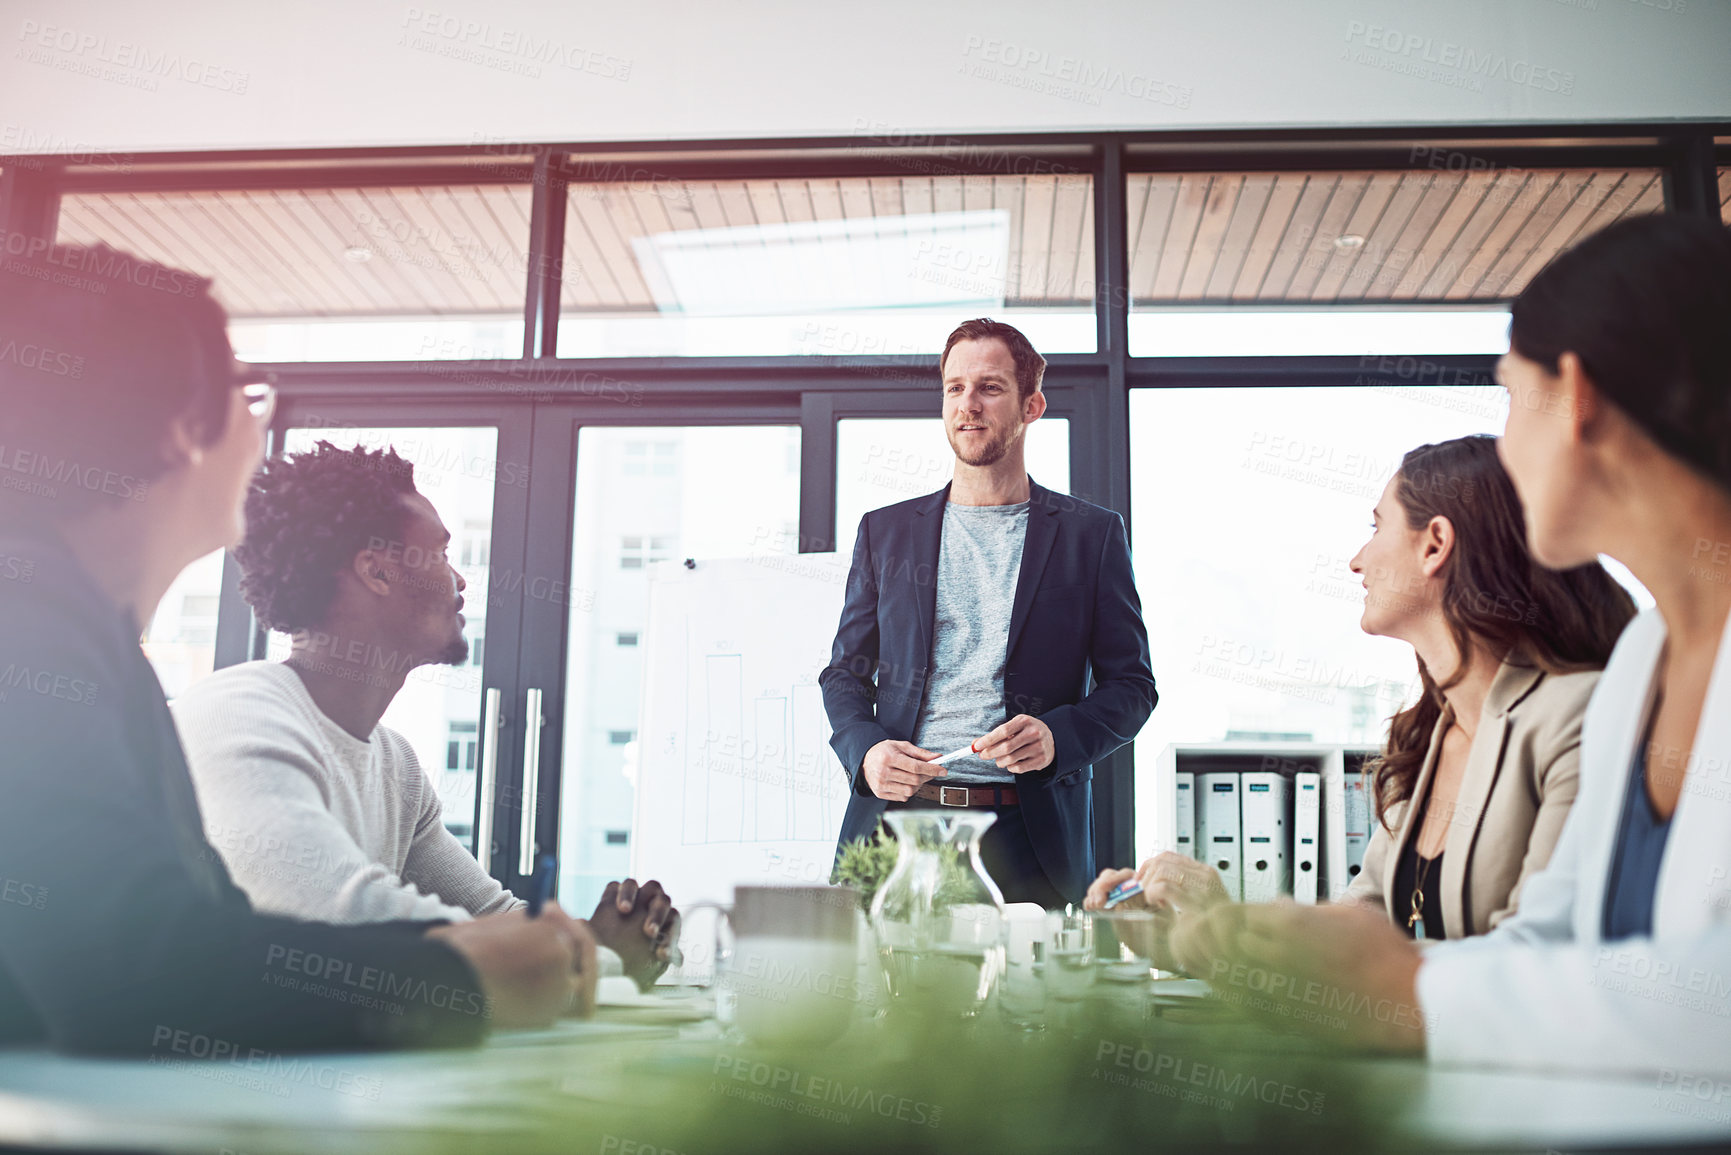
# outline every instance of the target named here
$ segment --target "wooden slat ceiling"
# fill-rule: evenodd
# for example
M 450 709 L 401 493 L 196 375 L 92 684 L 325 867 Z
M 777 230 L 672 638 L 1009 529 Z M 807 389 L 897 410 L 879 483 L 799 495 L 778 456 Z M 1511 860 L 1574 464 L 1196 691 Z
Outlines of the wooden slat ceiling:
M 1007 304 L 1091 306 L 1094 294 L 1093 180 L 1074 176 L 1026 176 L 944 176 L 716 181 L 661 181 L 650 184 L 570 184 L 565 244 L 564 308 L 575 311 L 654 311 L 657 304 L 632 251 L 632 239 L 668 232 L 821 221 L 873 219 L 970 210 L 1005 210 L 1009 215 L 1010 241 L 1007 266 L 988 276 L 1001 276 Z
M 343 317 L 521 313 L 526 289 L 530 194 L 528 186 L 488 185 L 206 192 L 69 194 L 61 201 L 59 240 L 84 244 L 100 241 L 144 257 L 214 278 L 216 295 L 234 317 Z
M 1480 173 L 1380 172 L 1131 174 L 1128 181 L 1127 204 L 1131 299 L 1140 305 L 1179 302 L 1453 302 L 1499 300 L 1513 296 L 1556 253 L 1623 216 L 1661 211 L 1663 204 L 1659 170 L 1514 169 Z
M 1514 169 L 1481 173 L 1383 172 L 1130 174 L 1126 193 L 1131 288 L 1134 302 L 1464 302 L 1510 298 L 1554 253 L 1623 216 L 1662 209 L 1658 170 Z M 493 184 L 343 189 L 71 194 L 60 207 L 60 240 L 107 244 L 215 278 L 218 297 L 235 317 L 327 317 L 519 314 L 525 291 L 530 188 Z M 1003 287 L 1007 305 L 1090 306 L 1095 284 L 1092 180 L 1071 174 L 585 183 L 571 184 L 565 243 L 564 309 L 585 312 L 651 313 L 657 306 L 632 249 L 633 238 L 673 231 L 996 209 L 1010 214 L 1010 252 Z M 1721 196 L 1731 220 L 1731 172 L 1720 173 Z

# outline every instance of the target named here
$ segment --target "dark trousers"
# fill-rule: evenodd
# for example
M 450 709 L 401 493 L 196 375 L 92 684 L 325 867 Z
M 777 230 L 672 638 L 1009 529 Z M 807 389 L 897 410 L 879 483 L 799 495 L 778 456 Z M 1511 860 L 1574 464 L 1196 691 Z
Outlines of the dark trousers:
M 1041 866 L 1028 835 L 1021 806 L 990 807 L 998 818 L 981 837 L 981 858 L 984 868 L 1001 891 L 1005 902 L 1033 902 L 1047 909 L 1062 909 L 1067 901 L 1051 882 Z M 888 802 L 886 809 L 913 807 L 929 809 L 948 809 L 923 799 L 916 799 L 908 803 Z

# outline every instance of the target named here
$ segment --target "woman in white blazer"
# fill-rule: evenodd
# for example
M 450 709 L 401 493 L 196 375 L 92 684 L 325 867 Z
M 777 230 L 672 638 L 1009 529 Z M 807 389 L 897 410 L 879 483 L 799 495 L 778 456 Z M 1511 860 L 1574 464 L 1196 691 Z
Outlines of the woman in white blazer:
M 1373 1046 L 1425 1053 L 1441 1061 L 1606 1071 L 1658 1071 L 1695 1079 L 1731 1076 L 1731 233 L 1711 220 L 1660 214 L 1619 222 L 1557 258 L 1532 281 L 1512 307 L 1510 351 L 1498 365 L 1511 405 L 1501 453 L 1523 502 L 1533 554 L 1544 564 L 1566 568 L 1605 553 L 1625 564 L 1656 599 L 1624 632 L 1600 680 L 1584 720 L 1578 797 L 1548 867 L 1527 882 L 1519 913 L 1488 935 L 1421 952 L 1381 920 L 1348 908 L 1217 907 L 1174 928 L 1173 950 L 1186 967 L 1271 1005 L 1316 994 L 1330 1004 L 1324 1030 Z

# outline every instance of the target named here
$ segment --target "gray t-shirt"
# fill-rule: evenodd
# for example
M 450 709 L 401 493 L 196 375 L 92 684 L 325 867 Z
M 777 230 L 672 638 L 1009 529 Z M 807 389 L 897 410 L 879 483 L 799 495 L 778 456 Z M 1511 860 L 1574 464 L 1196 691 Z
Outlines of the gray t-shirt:
M 974 506 L 946 503 L 936 581 L 934 625 L 929 678 L 913 742 L 939 754 L 963 747 L 1005 722 L 1004 681 L 1009 627 L 1025 542 L 1030 504 Z M 948 764 L 948 775 L 938 783 L 1013 783 L 1015 776 L 984 759 L 966 756 Z

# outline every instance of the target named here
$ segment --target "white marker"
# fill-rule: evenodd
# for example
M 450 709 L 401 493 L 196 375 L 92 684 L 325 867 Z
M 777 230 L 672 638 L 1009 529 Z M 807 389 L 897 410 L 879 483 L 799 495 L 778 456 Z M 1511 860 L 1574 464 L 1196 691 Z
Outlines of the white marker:
M 930 764 L 947 764 L 962 757 L 977 754 L 971 743 L 969 746 L 963 747 L 933 759 L 928 760 Z

